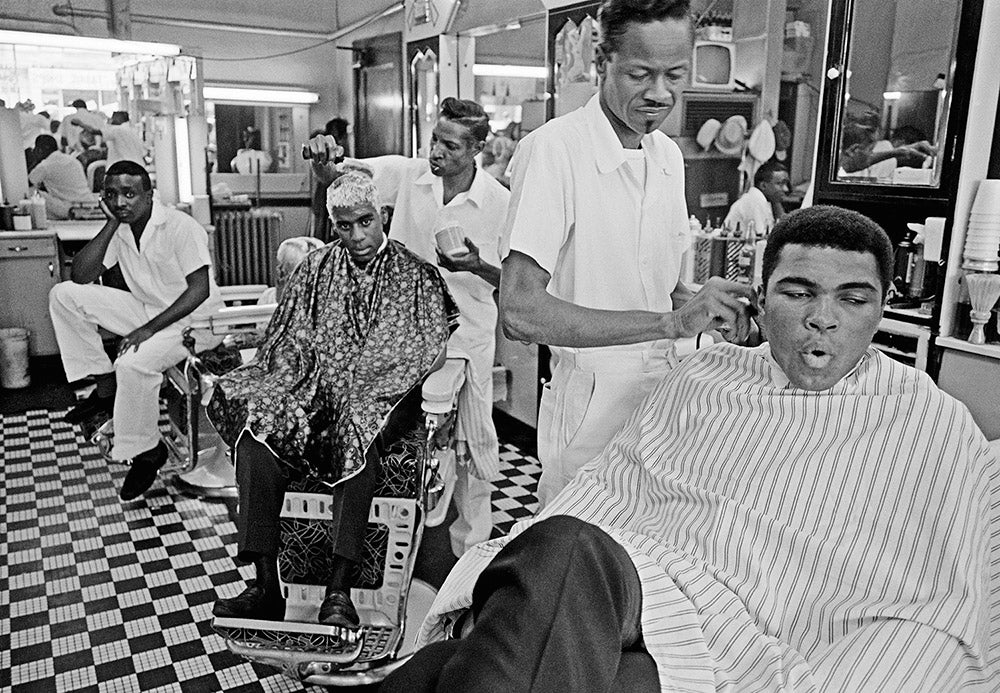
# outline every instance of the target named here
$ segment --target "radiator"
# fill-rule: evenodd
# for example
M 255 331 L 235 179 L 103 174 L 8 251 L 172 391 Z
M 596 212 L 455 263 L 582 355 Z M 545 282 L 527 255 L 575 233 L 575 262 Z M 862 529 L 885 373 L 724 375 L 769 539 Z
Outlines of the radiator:
M 248 210 L 218 212 L 215 216 L 215 260 L 217 281 L 220 286 L 229 286 L 245 284 L 265 284 L 273 287 L 275 279 L 274 274 L 281 219 L 280 213 Z

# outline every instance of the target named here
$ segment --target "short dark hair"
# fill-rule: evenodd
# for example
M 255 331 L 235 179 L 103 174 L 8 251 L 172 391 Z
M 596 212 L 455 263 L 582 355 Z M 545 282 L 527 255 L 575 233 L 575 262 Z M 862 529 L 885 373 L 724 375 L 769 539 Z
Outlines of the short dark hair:
M 764 182 L 770 182 L 774 174 L 780 172 L 787 172 L 788 170 L 786 166 L 780 162 L 774 160 L 770 160 L 761 165 L 756 172 L 754 176 L 754 185 L 755 187 Z
M 449 120 L 460 124 L 468 128 L 473 139 L 477 142 L 485 142 L 490 132 L 489 119 L 481 105 L 474 101 L 459 99 L 452 97 L 447 97 L 441 102 L 440 111 L 440 116 Z
M 150 177 L 147 170 L 141 165 L 131 160 L 121 160 L 111 165 L 105 172 L 105 181 L 114 176 L 125 175 L 137 176 L 141 178 L 143 190 L 152 190 L 152 185 Z
M 349 138 L 348 134 L 349 122 L 345 119 L 341 117 L 336 117 L 327 121 L 321 134 L 333 136 L 336 140 L 338 145 L 344 148 L 344 156 L 350 156 Z
M 782 248 L 790 244 L 819 247 L 824 247 L 853 252 L 870 253 L 874 256 L 881 280 L 882 298 L 886 297 L 893 278 L 893 247 L 888 235 L 875 221 L 855 211 L 830 205 L 819 205 L 794 211 L 778 221 L 767 240 L 762 260 L 762 278 L 765 289 L 772 274 L 779 261 Z
M 875 131 L 869 126 L 857 122 L 849 121 L 844 124 L 841 136 L 841 145 L 844 150 L 855 145 L 867 145 L 874 144 L 876 137 Z
M 114 124 L 119 124 L 129 122 L 130 118 L 128 112 L 124 111 L 113 111 L 111 118 L 111 122 Z
M 41 134 L 35 137 L 33 150 L 37 161 L 43 159 L 52 153 L 58 150 L 58 144 L 56 140 L 52 135 Z
M 85 101 L 81 99 L 75 99 L 71 104 L 72 107 L 77 108 L 82 108 L 86 109 L 87 105 Z
M 625 34 L 630 23 L 648 23 L 670 19 L 681 20 L 691 20 L 690 0 L 604 0 L 599 9 L 597 17 L 600 30 L 600 44 L 606 55 L 618 51 L 620 38 Z

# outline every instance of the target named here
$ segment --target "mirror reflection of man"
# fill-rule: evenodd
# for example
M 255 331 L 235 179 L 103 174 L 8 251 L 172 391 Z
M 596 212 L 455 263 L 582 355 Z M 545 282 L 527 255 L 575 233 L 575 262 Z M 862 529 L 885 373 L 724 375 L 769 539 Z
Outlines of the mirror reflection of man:
M 508 220 L 510 252 L 504 260 L 500 299 L 502 323 L 508 338 L 551 346 L 557 361 L 551 381 L 544 386 L 538 420 L 538 451 L 542 469 L 538 500 L 543 506 L 596 454 L 648 391 L 676 362 L 673 340 L 724 327 L 739 341 L 750 332 L 746 287 L 714 277 L 695 295 L 679 281 L 681 258 L 691 243 L 684 190 L 684 165 L 679 148 L 658 129 L 677 102 L 690 68 L 693 32 L 687 0 L 606 0 L 598 12 L 602 38 L 596 53 L 600 90 L 584 107 L 543 125 L 521 141 L 511 163 L 512 202 Z
M 74 152 L 82 151 L 83 145 L 79 142 L 79 137 L 82 127 L 73 121 L 77 121 L 98 130 L 105 125 L 107 120 L 103 113 L 89 110 L 85 101 L 81 99 L 76 99 L 71 104 L 75 111 L 63 119 L 59 126 L 57 138 L 61 140 L 68 149 Z
M 754 186 L 733 203 L 725 219 L 725 225 L 731 229 L 736 229 L 738 224 L 743 234 L 748 234 L 751 222 L 757 235 L 763 234 L 774 226 L 775 222 L 785 215 L 783 200 L 785 196 L 791 193 L 791 185 L 787 168 L 778 161 L 769 161 L 759 167 L 754 176 Z
M 58 151 L 58 146 L 54 137 L 50 135 L 37 135 L 32 157 L 35 163 L 28 176 L 29 183 L 39 192 L 45 201 L 47 215 L 53 219 L 68 219 L 71 207 L 78 203 L 94 203 L 97 198 L 88 185 L 85 173 L 80 162 L 74 156 Z
M 115 111 L 112 115 L 110 123 L 99 127 L 95 127 L 76 117 L 71 119 L 71 123 L 94 136 L 101 136 L 106 146 L 107 152 L 107 165 L 109 166 L 121 160 L 129 160 L 141 164 L 145 163 L 146 148 L 139 133 L 132 128 L 128 113 L 124 111 Z
M 489 132 L 489 120 L 481 106 L 475 102 L 448 97 L 441 101 L 439 117 L 432 134 L 429 157 L 416 159 L 395 155 L 345 161 L 346 166 L 365 166 L 371 170 L 384 204 L 394 207 L 390 235 L 418 256 L 438 266 L 461 311 L 459 326 L 448 343 L 468 354 L 472 363 L 459 400 L 457 438 L 469 453 L 460 455 L 454 497 L 459 516 L 450 529 L 452 550 L 458 557 L 472 546 L 488 538 L 492 530 L 489 480 L 499 472 L 499 448 L 492 416 L 493 386 L 492 371 L 495 348 L 497 308 L 493 295 L 500 282 L 499 254 L 503 225 L 510 194 L 498 181 L 477 167 L 475 158 L 482 150 Z M 309 148 L 317 178 L 329 184 L 342 169 L 331 163 L 340 151 L 333 137 L 319 136 L 310 139 Z M 435 232 L 450 226 L 461 227 L 466 251 L 448 257 L 436 247 Z

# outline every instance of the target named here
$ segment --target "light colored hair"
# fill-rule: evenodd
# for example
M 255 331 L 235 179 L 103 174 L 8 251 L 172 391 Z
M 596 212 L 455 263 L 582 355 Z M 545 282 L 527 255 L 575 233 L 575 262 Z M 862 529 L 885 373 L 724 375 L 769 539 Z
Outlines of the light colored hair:
M 286 275 L 290 275 L 306 255 L 313 250 L 323 247 L 323 243 L 318 238 L 305 236 L 286 238 L 279 246 L 276 254 L 278 266 Z
M 329 187 L 327 193 L 327 209 L 331 216 L 334 207 L 351 207 L 367 204 L 377 211 L 381 208 L 378 191 L 368 170 L 360 168 L 353 168 L 337 178 Z

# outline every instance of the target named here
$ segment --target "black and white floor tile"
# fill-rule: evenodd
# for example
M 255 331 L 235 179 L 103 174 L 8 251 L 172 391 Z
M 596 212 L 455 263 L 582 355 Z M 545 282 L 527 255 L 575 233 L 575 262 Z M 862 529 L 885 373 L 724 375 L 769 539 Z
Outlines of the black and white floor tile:
M 4 506 L 0 511 L 0 534 L 3 538 L 0 568 L 0 667 L 0 691 L 90 691 L 116 693 L 143 691 L 302 691 L 302 686 L 265 666 L 251 664 L 230 653 L 210 628 L 210 614 L 217 592 L 236 593 L 253 570 L 234 565 L 236 529 L 232 519 L 233 502 L 196 500 L 158 482 L 142 500 L 124 505 L 116 497 L 126 467 L 106 463 L 80 433 L 61 421 L 62 410 L 31 410 L 23 414 L 0 416 L 0 481 Z M 535 512 L 539 464 L 512 445 L 502 445 L 503 479 L 497 482 L 493 495 L 494 536 L 505 533 L 513 523 Z

